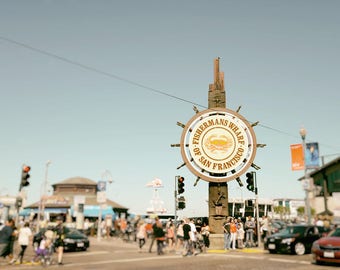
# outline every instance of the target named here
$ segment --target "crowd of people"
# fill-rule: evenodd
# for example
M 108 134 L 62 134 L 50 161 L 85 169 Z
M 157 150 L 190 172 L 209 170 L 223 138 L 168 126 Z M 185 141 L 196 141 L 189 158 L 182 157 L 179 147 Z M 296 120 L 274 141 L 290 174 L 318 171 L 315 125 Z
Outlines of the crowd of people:
M 119 238 L 126 242 L 136 242 L 140 253 L 146 250 L 151 253 L 153 246 L 157 246 L 157 254 L 160 255 L 164 254 L 165 250 L 168 252 L 184 253 L 185 255 L 194 254 L 196 249 L 202 251 L 210 245 L 209 237 L 210 231 L 208 224 L 203 222 L 199 219 L 195 220 L 186 218 L 179 220 L 175 223 L 170 217 L 168 220 L 162 220 L 158 217 L 148 218 L 142 218 L 138 216 L 133 219 L 119 218 L 114 220 L 112 224 L 105 219 L 99 224 L 95 222 L 87 229 L 89 235 L 91 231 L 91 227 L 93 228 L 92 232 L 99 232 L 101 237 L 108 239 L 108 238 L 115 237 Z M 149 246 L 145 247 L 147 243 Z
M 225 250 L 231 250 L 247 248 L 255 247 L 259 245 L 259 241 L 264 242 L 267 236 L 271 235 L 273 233 L 277 232 L 277 230 L 284 228 L 282 227 L 279 228 L 273 227 L 273 221 L 266 216 L 260 217 L 258 223 L 255 218 L 251 216 L 249 216 L 244 218 L 227 217 L 225 221 L 222 226 L 223 231 L 224 235 L 224 246 Z M 284 223 L 281 222 L 280 226 L 286 226 L 282 224 Z
M 10 218 L 0 225 L 0 257 L 7 259 L 9 264 L 13 264 L 17 262 L 22 265 L 26 250 L 29 245 L 33 246 L 33 231 L 29 222 L 21 222 L 16 226 L 14 219 Z M 52 228 L 43 234 L 42 239 L 37 247 L 35 247 L 35 254 L 31 261 L 33 262 L 45 258 L 50 251 L 53 243 L 53 252 L 57 251 L 57 261 L 58 265 L 63 265 L 63 254 L 64 244 L 63 240 L 66 232 L 65 231 L 64 221 L 62 216 L 56 216 L 56 225 Z M 15 251 L 15 242 L 21 248 L 16 255 Z
M 147 242 L 150 242 L 149 251 L 156 242 L 158 255 L 164 254 L 164 246 L 167 252 L 173 252 L 182 253 L 186 256 L 191 254 L 195 254 L 200 251 L 210 247 L 210 229 L 206 218 L 204 223 L 201 218 L 193 219 L 184 218 L 175 222 L 171 219 L 161 221 L 158 217 L 152 218 L 142 218 L 138 216 L 133 219 L 119 218 L 113 221 L 106 219 L 102 220 L 99 231 L 102 237 L 108 238 L 114 236 L 118 237 L 128 242 L 137 241 L 139 251 L 141 252 Z M 258 245 L 257 228 L 257 224 L 254 217 L 241 218 L 227 217 L 221 229 L 224 235 L 224 246 L 226 250 L 240 249 L 254 247 Z M 260 220 L 260 240 L 264 241 L 264 239 L 269 232 L 269 219 L 264 215 Z M 93 226 L 96 232 L 98 224 L 95 222 Z
M 175 222 L 170 218 L 166 220 L 162 220 L 156 216 L 152 218 L 144 218 L 137 216 L 133 219 L 120 218 L 113 220 L 110 218 L 104 218 L 99 225 L 98 220 L 90 224 L 89 220 L 85 218 L 84 227 L 85 233 L 94 235 L 98 231 L 103 237 L 108 239 L 112 237 L 120 238 L 126 242 L 136 242 L 139 252 L 152 252 L 154 245 L 158 255 L 173 252 L 185 256 L 196 255 L 210 247 L 210 235 L 211 231 L 208 223 L 208 219 L 202 219 L 184 218 Z M 257 223 L 254 217 L 249 216 L 245 218 L 226 217 L 221 229 L 224 236 L 224 250 L 231 250 L 255 247 L 261 241 L 265 241 L 266 236 L 272 233 L 271 221 L 264 215 Z M 0 257 L 6 258 L 10 264 L 18 263 L 22 263 L 27 247 L 32 244 L 33 233 L 32 224 L 26 222 L 22 222 L 16 226 L 14 219 L 8 219 L 5 224 L 0 225 Z M 46 256 L 53 244 L 53 252 L 57 251 L 57 261 L 59 265 L 63 265 L 63 252 L 65 229 L 62 216 L 58 216 L 55 220 L 56 225 L 52 229 L 45 232 L 42 240 L 35 249 L 36 253 L 33 261 Z M 315 224 L 325 226 L 328 225 L 321 220 L 317 220 Z M 16 255 L 14 251 L 14 244 L 17 239 L 18 251 Z M 259 230 L 256 228 L 259 224 Z

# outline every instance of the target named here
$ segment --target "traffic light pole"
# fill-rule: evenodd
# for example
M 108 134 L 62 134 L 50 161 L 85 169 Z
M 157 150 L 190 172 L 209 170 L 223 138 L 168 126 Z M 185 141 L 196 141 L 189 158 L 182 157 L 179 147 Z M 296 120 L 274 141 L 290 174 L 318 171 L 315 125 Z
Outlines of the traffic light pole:
M 175 232 L 176 230 L 177 214 L 177 183 L 180 176 L 175 176 L 175 182 L 174 197 L 174 216 L 175 228 Z M 175 234 L 176 236 L 176 233 Z
M 260 230 L 259 213 L 259 205 L 258 190 L 256 174 L 256 172 L 252 171 L 254 172 L 251 172 L 253 176 L 255 187 L 255 201 L 256 213 L 257 233 L 258 247 L 261 248 L 262 246 Z

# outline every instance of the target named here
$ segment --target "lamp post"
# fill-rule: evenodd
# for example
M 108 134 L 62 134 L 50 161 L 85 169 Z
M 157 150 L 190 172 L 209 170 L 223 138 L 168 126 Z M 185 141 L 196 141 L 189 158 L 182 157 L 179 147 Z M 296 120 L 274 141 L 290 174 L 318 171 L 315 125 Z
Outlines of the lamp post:
M 304 163 L 304 181 L 307 182 L 308 180 L 307 173 L 307 169 L 305 155 L 306 147 L 306 143 L 305 141 L 307 132 L 305 128 L 301 128 L 299 132 L 302 140 L 303 145 Z M 307 214 L 307 224 L 311 224 L 311 211 L 310 207 L 309 190 L 309 183 L 305 185 L 306 201 L 306 209 L 305 213 Z
M 51 161 L 49 159 L 46 163 L 45 172 L 45 178 L 41 188 L 40 195 L 40 200 L 38 212 L 38 222 L 37 231 L 39 230 L 41 219 L 41 213 L 43 216 L 43 220 L 45 220 L 45 216 L 44 212 L 45 206 L 45 198 L 47 186 L 48 180 L 48 167 L 51 163 Z
M 106 170 L 102 173 L 101 178 L 102 180 L 98 182 L 97 191 L 97 201 L 99 204 L 98 222 L 97 231 L 97 240 L 100 241 L 101 239 L 101 231 L 102 213 L 102 209 L 104 205 L 106 202 L 106 183 L 108 182 L 109 184 L 113 183 L 113 179 L 111 174 L 110 171 Z M 103 184 L 104 182 L 103 188 L 99 188 L 99 184 Z

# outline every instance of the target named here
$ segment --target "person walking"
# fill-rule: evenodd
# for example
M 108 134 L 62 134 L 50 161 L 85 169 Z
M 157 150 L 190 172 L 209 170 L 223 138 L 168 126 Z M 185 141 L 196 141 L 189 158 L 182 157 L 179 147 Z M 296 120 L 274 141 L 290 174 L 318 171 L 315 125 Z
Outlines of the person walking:
M 0 257 L 6 258 L 6 257 L 11 255 L 11 245 L 12 237 L 14 230 L 14 220 L 12 219 L 10 219 L 5 222 L 5 226 L 2 229 L 0 235 Z
M 149 247 L 149 253 L 153 252 L 152 251 L 152 248 L 155 241 L 154 231 L 154 227 L 156 223 L 157 218 L 156 216 L 152 223 L 152 225 L 150 221 L 151 229 L 149 234 L 149 238 L 151 238 L 150 244 Z
M 21 249 L 20 253 L 18 254 L 17 258 L 13 258 L 10 263 L 10 264 L 14 264 L 19 258 L 21 264 L 23 263 L 23 259 L 26 249 L 29 244 L 29 243 L 32 238 L 32 232 L 29 226 L 29 222 L 25 222 L 23 227 L 19 229 L 18 238 L 18 244 L 20 245 Z
M 137 230 L 136 236 L 136 240 L 137 238 L 139 248 L 139 252 L 142 252 L 142 248 L 144 245 L 146 241 L 147 235 L 146 229 L 146 225 L 143 219 L 140 219 L 138 223 L 137 222 L 136 232 Z
M 173 252 L 175 249 L 175 228 L 174 224 L 171 219 L 171 221 L 167 224 L 166 233 L 168 247 L 168 251 L 170 252 Z
M 57 223 L 56 227 L 54 228 L 55 236 L 55 246 L 57 250 L 58 256 L 58 265 L 63 265 L 63 258 L 64 244 L 64 240 L 66 232 L 65 228 L 63 224 L 63 218 L 62 216 L 58 216 L 56 219 Z
M 183 243 L 184 243 L 183 239 L 184 237 L 183 226 L 184 222 L 185 221 L 181 220 L 177 227 L 176 232 L 176 252 L 180 252 L 180 249 L 184 248 L 183 247 Z
M 261 240 L 263 242 L 264 242 L 266 238 L 268 233 L 269 223 L 267 216 L 263 216 L 261 221 L 260 224 Z
M 192 255 L 194 252 L 192 243 L 190 235 L 191 233 L 191 227 L 188 219 L 186 219 L 184 220 L 183 229 L 183 236 L 184 246 L 184 250 L 182 255 L 185 256 Z
M 163 250 L 164 242 L 166 238 L 165 237 L 165 233 L 163 229 L 163 225 L 161 221 L 157 218 L 156 217 L 155 223 L 153 227 L 154 235 L 154 237 L 157 242 L 157 253 L 158 255 L 162 255 L 164 254 Z

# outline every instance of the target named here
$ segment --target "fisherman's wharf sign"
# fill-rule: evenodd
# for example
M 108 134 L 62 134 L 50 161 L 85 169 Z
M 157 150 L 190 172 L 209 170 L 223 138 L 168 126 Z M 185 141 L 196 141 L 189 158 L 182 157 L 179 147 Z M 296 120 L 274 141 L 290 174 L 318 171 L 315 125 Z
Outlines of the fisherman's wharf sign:
M 181 138 L 181 152 L 184 162 L 191 172 L 201 179 L 211 182 L 227 182 L 235 179 L 244 173 L 251 165 L 255 157 L 256 151 L 256 138 L 252 127 L 246 119 L 239 114 L 231 110 L 222 108 L 204 110 L 196 115 L 185 125 Z

